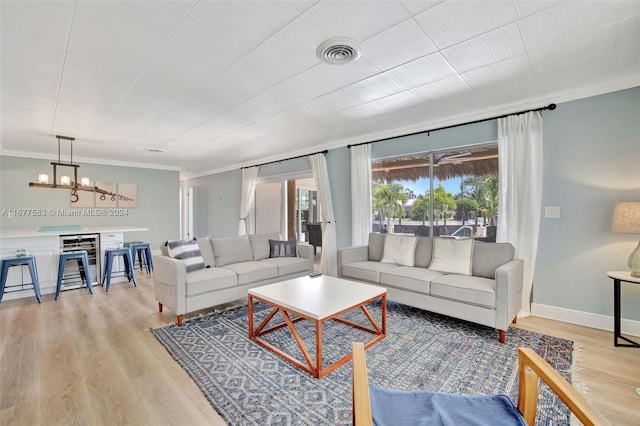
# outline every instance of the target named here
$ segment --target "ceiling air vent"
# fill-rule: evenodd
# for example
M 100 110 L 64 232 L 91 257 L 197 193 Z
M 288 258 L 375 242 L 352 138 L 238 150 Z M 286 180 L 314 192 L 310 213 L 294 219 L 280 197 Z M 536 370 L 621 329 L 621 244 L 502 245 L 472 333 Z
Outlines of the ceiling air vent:
M 321 60 L 327 63 L 336 65 L 345 64 L 357 60 L 360 55 L 360 49 L 354 40 L 343 38 L 332 38 L 322 43 L 317 49 L 316 54 Z

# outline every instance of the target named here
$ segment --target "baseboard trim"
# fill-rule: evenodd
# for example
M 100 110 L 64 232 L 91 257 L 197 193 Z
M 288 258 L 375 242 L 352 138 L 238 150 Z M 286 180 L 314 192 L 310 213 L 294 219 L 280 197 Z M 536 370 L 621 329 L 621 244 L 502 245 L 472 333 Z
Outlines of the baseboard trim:
M 591 313 L 547 305 L 533 303 L 531 306 L 531 315 L 539 317 L 546 318 L 583 326 L 613 332 L 614 324 L 614 320 L 613 316 L 604 315 Z M 624 319 L 621 320 L 621 329 L 623 334 L 635 336 L 640 336 L 640 321 Z

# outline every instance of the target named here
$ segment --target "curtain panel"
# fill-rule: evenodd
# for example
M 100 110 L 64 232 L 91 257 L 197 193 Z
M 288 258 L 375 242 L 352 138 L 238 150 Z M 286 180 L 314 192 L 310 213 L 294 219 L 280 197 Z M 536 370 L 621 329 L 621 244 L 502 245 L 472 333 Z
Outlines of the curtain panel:
M 337 245 L 335 219 L 334 215 L 329 176 L 327 168 L 327 162 L 324 154 L 315 154 L 309 157 L 322 211 L 322 247 L 320 267 L 320 272 L 329 276 L 337 276 Z
M 498 120 L 499 170 L 499 209 L 497 235 L 497 242 L 509 242 L 515 246 L 515 256 L 524 260 L 524 279 L 521 308 L 518 317 L 530 316 L 530 300 L 533 284 L 541 216 L 543 172 L 543 132 L 541 114 L 537 112 L 530 112 L 525 114 L 510 116 Z
M 255 196 L 255 189 L 256 189 L 259 167 L 251 167 L 242 169 L 242 189 L 240 209 L 239 220 L 238 235 L 244 235 L 253 233 L 254 224 L 248 219 L 254 206 Z
M 372 229 L 371 173 L 371 144 L 365 144 L 351 147 L 351 183 L 352 205 L 352 246 L 363 245 L 368 245 L 368 236 Z

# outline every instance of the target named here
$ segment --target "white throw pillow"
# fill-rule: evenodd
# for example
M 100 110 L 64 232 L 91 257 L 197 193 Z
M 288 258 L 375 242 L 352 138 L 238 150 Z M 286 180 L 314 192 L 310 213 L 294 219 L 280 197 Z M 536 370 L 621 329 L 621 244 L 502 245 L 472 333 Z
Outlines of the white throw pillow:
M 380 261 L 382 263 L 392 263 L 407 266 L 414 266 L 415 262 L 415 250 L 417 243 L 417 237 L 405 236 L 401 236 L 390 234 L 386 234 L 383 251 L 383 255 Z
M 440 272 L 446 273 L 466 275 L 472 275 L 472 259 L 474 239 L 433 238 L 433 249 L 432 260 L 429 269 Z

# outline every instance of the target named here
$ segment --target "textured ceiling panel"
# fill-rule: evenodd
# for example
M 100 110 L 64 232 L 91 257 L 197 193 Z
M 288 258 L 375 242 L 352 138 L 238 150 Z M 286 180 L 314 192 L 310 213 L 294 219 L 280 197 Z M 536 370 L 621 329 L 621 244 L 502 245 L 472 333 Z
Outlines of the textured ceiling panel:
M 640 85 L 640 1 L 435 0 L 431 1 L 150 1 L 4 1 L 0 2 L 1 153 L 39 156 L 55 154 L 55 133 L 77 138 L 79 158 L 107 163 L 143 165 L 187 170 L 193 174 L 229 169 L 324 149 L 429 128 L 434 124 L 533 107 Z M 316 55 L 316 48 L 327 39 L 349 37 L 362 48 L 360 59 L 345 65 L 326 65 Z

